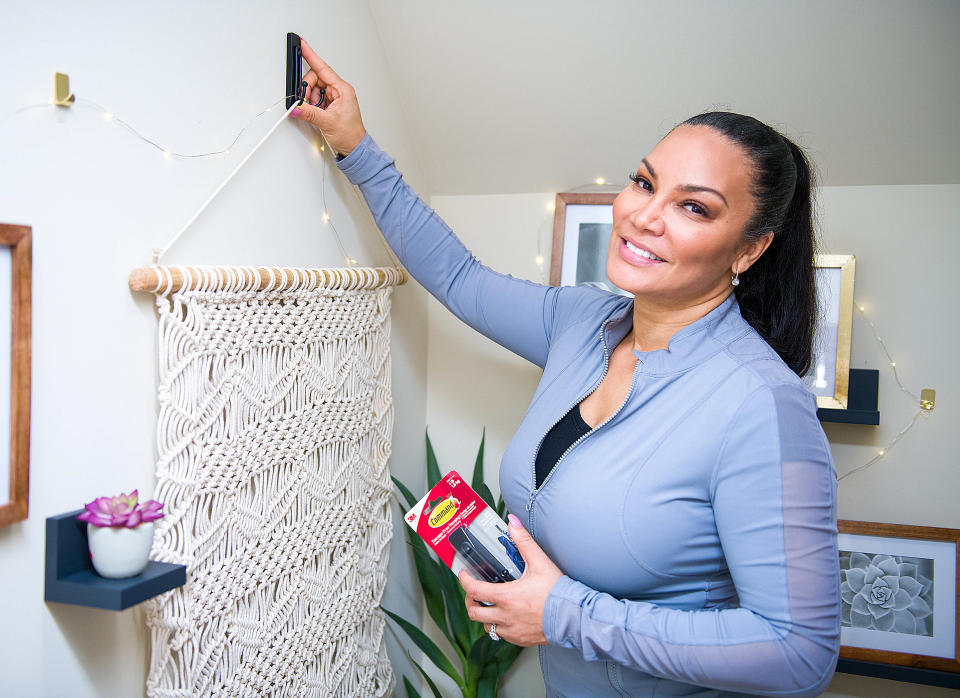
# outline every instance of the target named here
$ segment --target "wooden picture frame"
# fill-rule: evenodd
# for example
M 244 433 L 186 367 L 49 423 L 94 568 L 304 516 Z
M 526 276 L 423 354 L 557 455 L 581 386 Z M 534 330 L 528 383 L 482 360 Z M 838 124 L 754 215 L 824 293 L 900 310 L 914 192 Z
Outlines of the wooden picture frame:
M 7 492 L 0 490 L 0 526 L 26 519 L 28 514 L 30 419 L 31 337 L 31 282 L 32 270 L 31 227 L 22 225 L 0 224 L 0 248 L 9 248 L 9 260 L 6 254 L 0 254 L 0 283 L 4 287 L 0 292 L 0 298 L 6 295 L 7 287 L 10 293 L 0 308 L 0 318 L 7 315 L 5 302 L 9 299 L 9 314 L 2 323 L 9 323 L 10 351 L 0 351 L 0 356 L 9 360 L 9 368 L 0 365 L 0 371 L 9 376 L 8 390 L 0 392 L 0 399 L 9 410 L 8 457 L 0 456 L 0 475 L 9 481 Z M 9 275 L 9 282 L 1 277 Z
M 841 641 L 840 658 L 948 672 L 960 673 L 960 600 L 958 578 L 960 567 L 960 529 L 841 520 L 838 524 L 841 567 L 840 579 L 842 600 Z M 912 578 L 909 584 L 901 583 L 908 577 Z
M 617 193 L 586 193 L 566 192 L 556 194 L 554 213 L 554 226 L 550 273 L 550 284 L 555 286 L 588 283 L 601 286 L 618 293 L 626 293 L 610 284 L 605 274 L 606 246 L 598 243 L 609 240 L 611 225 L 612 204 Z M 582 252 L 586 247 L 592 251 L 591 259 L 587 260 Z M 597 244 L 585 244 L 588 231 Z
M 815 261 L 817 281 L 818 319 L 811 359 L 811 366 L 803 380 L 816 396 L 818 408 L 837 409 L 848 409 L 850 358 L 854 299 L 855 255 L 817 255 Z

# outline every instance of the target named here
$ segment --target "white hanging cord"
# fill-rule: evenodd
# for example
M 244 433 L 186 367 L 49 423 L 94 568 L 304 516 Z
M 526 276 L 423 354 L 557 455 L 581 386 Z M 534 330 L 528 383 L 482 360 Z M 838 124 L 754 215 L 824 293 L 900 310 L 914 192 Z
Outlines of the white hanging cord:
M 166 245 L 153 251 L 153 264 L 159 264 L 160 259 L 194 222 L 248 161 L 253 155 L 287 119 L 289 115 L 298 105 L 294 103 L 270 129 L 201 206 L 196 212 L 182 227 Z
M 274 107 L 293 95 L 288 95 L 277 100 L 259 112 L 244 125 L 227 146 L 219 150 L 201 153 L 185 153 L 174 151 L 147 137 L 115 113 L 93 100 L 79 97 L 74 105 L 102 112 L 105 121 L 121 126 L 131 134 L 157 150 L 167 158 L 186 159 L 202 158 L 229 154 L 248 128 L 263 115 L 272 111 Z M 158 264 L 160 259 L 189 227 L 256 150 L 272 133 L 289 114 L 289 109 L 283 117 L 235 169 L 218 189 L 201 207 L 166 246 L 153 250 L 153 264 Z M 347 265 L 354 265 L 359 263 L 347 253 L 335 225 L 326 209 L 326 170 L 324 168 L 321 191 L 324 210 L 324 222 L 329 224 L 337 245 Z M 46 102 L 27 105 L 7 113 L 0 117 L 0 124 L 26 111 L 37 109 L 59 109 L 51 99 Z M 394 268 L 402 273 L 403 267 L 399 260 L 381 234 L 380 241 L 385 249 Z M 318 128 L 317 132 L 322 142 L 321 151 L 330 150 L 331 157 L 335 157 L 335 153 Z M 355 195 L 372 219 L 372 215 L 355 185 L 351 185 Z

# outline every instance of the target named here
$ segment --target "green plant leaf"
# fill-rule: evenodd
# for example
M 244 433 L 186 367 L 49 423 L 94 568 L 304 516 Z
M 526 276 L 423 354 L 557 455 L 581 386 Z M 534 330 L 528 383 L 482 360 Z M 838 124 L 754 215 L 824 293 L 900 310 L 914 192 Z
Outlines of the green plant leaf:
M 408 698 L 421 698 L 420 694 L 413 686 L 409 680 L 405 675 L 403 680 L 407 695 Z
M 412 508 L 419 501 L 405 485 L 395 477 L 391 476 L 392 480 L 407 502 L 408 508 Z
M 444 609 L 444 603 L 437 578 L 448 571 L 443 563 L 433 559 L 429 554 L 425 543 L 416 532 L 408 526 L 404 526 L 408 541 L 414 552 L 415 568 L 429 614 L 452 645 L 454 641 L 448 629 Z
M 481 496 L 488 506 L 495 510 L 495 501 L 491 491 L 486 484 L 482 483 L 473 489 Z
M 502 677 L 515 661 L 523 649 L 523 647 L 504 642 L 497 650 L 495 654 L 495 660 L 498 677 Z
M 488 663 L 489 659 L 493 652 L 493 642 L 485 631 L 484 634 L 475 641 L 472 646 L 469 654 L 468 661 L 481 669 L 481 672 L 477 672 L 477 676 L 481 673 L 484 666 Z M 478 624 L 482 628 L 482 624 Z
M 496 698 L 497 694 L 497 688 L 500 676 L 497 673 L 495 665 L 486 665 L 477 685 L 477 698 Z
M 496 507 L 497 514 L 502 518 L 500 519 L 505 519 L 504 513 L 506 513 L 505 508 L 505 503 L 501 495 L 500 497 L 499 495 Z
M 442 671 L 452 678 L 459 688 L 463 689 L 465 685 L 463 678 L 459 675 L 453 665 L 433 641 L 414 625 L 392 612 L 380 606 L 384 612 L 403 629 L 420 650 Z
M 433 694 L 434 698 L 443 698 L 438 688 L 435 683 L 431 678 L 419 664 L 415 662 L 414 663 L 411 657 L 411 661 L 416 668 L 420 673 L 427 683 Z
M 441 478 L 440 470 L 438 464 L 428 433 L 427 432 L 426 437 L 427 465 L 427 489 L 428 491 L 438 483 Z
M 480 486 L 485 486 L 484 481 L 483 465 L 485 441 L 485 427 L 483 427 L 481 442 L 480 444 L 475 461 L 471 485 L 473 489 L 479 493 L 480 491 Z
M 429 615 L 450 643 L 454 645 L 455 641 L 448 627 L 445 612 L 440 580 L 443 575 L 448 575 L 449 571 L 443 564 L 435 561 L 430 557 L 424 544 L 414 532 L 409 537 L 414 553 L 414 557 L 417 574 Z
M 460 650 L 461 661 L 465 662 L 468 653 L 474 639 L 470 631 L 471 621 L 467 613 L 465 601 L 465 593 L 457 578 L 448 570 L 442 581 L 441 590 L 446 603 L 447 613 L 451 628 Z
M 452 575 L 444 563 L 435 560 L 430 556 L 424 543 L 415 533 L 410 539 L 416 538 L 418 545 L 411 541 L 414 552 L 418 575 L 427 603 L 429 614 L 458 654 L 462 663 L 465 659 L 467 649 L 461 637 L 462 630 L 460 618 L 455 615 L 455 609 L 450 609 L 450 630 L 447 625 L 447 618 L 444 612 L 444 589 Z M 425 569 L 421 575 L 421 568 Z

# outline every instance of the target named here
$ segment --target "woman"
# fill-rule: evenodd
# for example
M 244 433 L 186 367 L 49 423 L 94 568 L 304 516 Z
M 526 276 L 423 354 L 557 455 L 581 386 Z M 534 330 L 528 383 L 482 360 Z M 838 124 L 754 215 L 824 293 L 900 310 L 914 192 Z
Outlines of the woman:
M 817 695 L 829 684 L 838 654 L 840 598 L 836 529 L 836 481 L 830 450 L 816 416 L 815 400 L 800 379 L 809 365 L 815 310 L 809 168 L 801 150 L 755 119 L 725 112 L 702 115 L 679 125 L 652 150 L 615 201 L 606 275 L 633 299 L 585 287 L 547 287 L 494 273 L 477 262 L 431 209 L 419 200 L 363 128 L 355 93 L 304 42 L 303 53 L 312 69 L 306 77 L 315 103 L 325 87 L 322 109 L 305 105 L 292 114 L 321 128 L 349 179 L 360 187 L 384 235 L 412 275 L 463 321 L 544 369 L 536 394 L 501 463 L 500 488 L 509 508 L 511 533 L 527 565 L 521 580 L 491 585 L 461 574 L 470 616 L 496 637 L 521 645 L 538 645 L 547 693 L 552 696 L 717 695 L 733 693 Z

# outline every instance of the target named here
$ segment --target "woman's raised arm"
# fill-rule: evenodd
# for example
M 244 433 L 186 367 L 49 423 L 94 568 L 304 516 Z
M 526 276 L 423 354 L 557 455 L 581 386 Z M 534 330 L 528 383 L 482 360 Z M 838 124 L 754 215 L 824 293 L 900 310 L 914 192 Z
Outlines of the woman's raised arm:
M 323 108 L 304 104 L 293 115 L 318 127 L 330 145 L 340 154 L 338 165 L 352 183 L 358 185 L 385 238 L 411 275 L 452 312 L 469 325 L 505 347 L 540 366 L 544 365 L 554 327 L 555 305 L 562 294 L 565 303 L 596 303 L 600 295 L 595 290 L 550 287 L 496 273 L 476 260 L 434 211 L 422 201 L 403 179 L 393 160 L 376 145 L 364 128 L 355 91 L 315 54 L 304 40 L 302 54 L 312 68 L 307 75 L 308 93 L 315 102 L 319 101 L 321 88 L 325 89 Z M 576 317 L 576 313 L 565 313 L 564 317 Z

